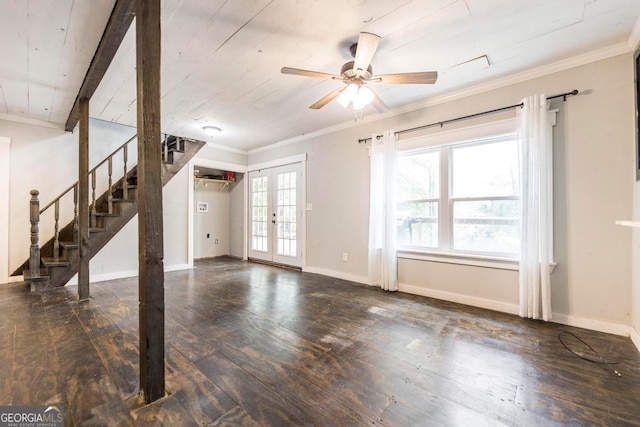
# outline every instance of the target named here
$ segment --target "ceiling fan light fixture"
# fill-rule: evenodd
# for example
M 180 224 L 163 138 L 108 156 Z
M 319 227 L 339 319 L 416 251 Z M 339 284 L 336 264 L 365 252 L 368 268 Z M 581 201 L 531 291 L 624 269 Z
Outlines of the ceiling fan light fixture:
M 220 133 L 221 133 L 222 129 L 218 127 L 214 126 L 205 126 L 201 129 L 209 136 L 214 136 Z
M 358 87 L 355 83 L 350 83 L 347 87 L 340 95 L 337 99 L 337 101 L 342 107 L 347 108 L 349 104 L 354 100 L 357 95 L 358 91 Z
M 374 98 L 374 93 L 368 88 L 364 86 L 361 86 L 352 102 L 353 102 L 353 110 L 360 110 L 364 108 L 372 102 Z

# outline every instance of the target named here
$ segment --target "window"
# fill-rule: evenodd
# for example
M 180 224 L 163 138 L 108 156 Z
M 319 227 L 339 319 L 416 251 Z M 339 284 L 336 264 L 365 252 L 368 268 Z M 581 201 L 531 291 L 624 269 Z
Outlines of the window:
M 398 246 L 405 249 L 421 250 L 517 258 L 519 250 L 519 215 L 520 211 L 519 188 L 519 156 L 517 142 L 514 133 L 500 136 L 444 145 L 401 153 L 398 162 L 398 202 L 397 206 Z

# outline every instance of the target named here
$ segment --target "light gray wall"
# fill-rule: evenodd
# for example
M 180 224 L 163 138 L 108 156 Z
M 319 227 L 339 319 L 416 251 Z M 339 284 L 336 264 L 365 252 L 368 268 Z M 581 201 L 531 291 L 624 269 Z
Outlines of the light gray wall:
M 9 262 L 11 273 L 29 257 L 29 191 L 37 188 L 40 192 L 41 207 L 77 181 L 77 168 L 78 134 L 33 125 L 0 120 L 0 135 L 11 137 L 10 181 L 9 202 L 10 207 Z M 167 269 L 187 268 L 188 263 L 187 239 L 188 215 L 188 168 L 184 168 L 163 188 L 164 236 L 164 264 Z M 92 281 L 137 274 L 138 249 L 137 244 L 137 216 L 92 259 L 90 267 Z M 105 158 L 135 133 L 135 129 L 92 119 L 90 123 L 90 169 Z M 53 218 L 45 215 L 41 219 L 41 243 L 46 242 L 53 234 Z M 61 226 L 69 223 L 73 214 L 72 197 L 61 208 Z M 130 146 L 128 166 L 130 170 L 137 162 L 137 151 L 134 145 Z M 98 176 L 98 197 L 106 188 L 106 174 L 103 170 Z M 114 163 L 114 172 L 123 165 L 117 159 Z
M 29 257 L 29 193 L 32 188 L 40 191 L 41 207 L 54 199 L 63 191 L 77 181 L 78 171 L 77 167 L 78 157 L 78 134 L 67 133 L 60 130 L 0 120 L 0 135 L 11 137 L 10 212 L 10 230 L 9 237 L 10 245 L 9 262 L 11 273 Z M 89 165 L 92 169 L 97 163 L 106 157 L 135 133 L 135 129 L 95 120 L 90 120 L 90 146 Z M 40 230 L 43 243 L 53 235 L 53 219 L 52 214 L 43 216 Z M 61 224 L 66 224 L 73 216 L 73 202 L 71 193 L 68 202 L 61 206 Z M 130 152 L 130 165 L 136 165 L 136 150 Z
M 230 188 L 220 189 L 220 185 L 216 183 L 208 183 L 206 187 L 201 181 L 194 192 L 194 204 L 201 202 L 208 203 L 208 212 L 197 212 L 194 205 L 194 259 L 207 258 L 225 255 L 229 255 L 230 251 L 230 211 L 231 201 Z
M 369 171 L 367 147 L 356 140 L 387 129 L 398 130 L 518 103 L 526 96 L 539 93 L 551 95 L 577 89 L 583 93 L 566 101 L 554 100 L 551 107 L 559 109 L 557 126 L 554 130 L 554 185 L 555 257 L 558 265 L 552 275 L 552 306 L 555 315 L 567 322 L 584 319 L 598 325 L 631 325 L 631 276 L 630 233 L 614 224 L 617 220 L 631 217 L 633 204 L 633 123 L 632 116 L 633 82 L 630 55 L 622 55 L 532 80 L 373 122 L 365 122 L 351 128 L 271 150 L 249 154 L 249 165 L 301 153 L 307 153 L 307 202 L 313 204 L 313 210 L 307 213 L 307 266 L 339 276 L 364 280 L 367 272 L 367 248 Z M 518 304 L 517 272 L 465 266 L 439 265 L 427 261 L 401 260 L 399 264 L 399 282 L 423 293 L 453 294 L 468 299 L 493 303 L 497 307 L 514 307 Z M 446 130 L 514 116 L 514 111 L 447 126 Z M 349 252 L 349 262 L 341 262 L 343 252 Z M 427 132 L 439 132 L 437 127 Z

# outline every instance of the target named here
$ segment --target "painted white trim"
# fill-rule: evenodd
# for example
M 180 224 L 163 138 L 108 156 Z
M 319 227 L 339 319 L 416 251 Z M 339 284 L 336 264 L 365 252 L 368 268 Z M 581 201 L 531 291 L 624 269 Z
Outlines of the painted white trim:
M 136 277 L 138 276 L 138 270 L 127 270 L 129 271 L 124 271 L 90 275 L 90 283 L 95 283 L 113 280 Z M 189 264 L 174 264 L 176 265 L 164 266 L 164 273 L 178 271 L 194 268 L 189 266 Z M 74 275 L 65 286 L 77 286 L 77 275 Z
M 242 260 L 247 262 L 248 258 L 249 234 L 250 227 L 249 208 L 249 193 L 248 195 L 249 187 L 249 177 L 248 173 L 243 176 L 243 187 L 244 191 L 243 200 L 243 216 L 244 220 L 243 241 L 243 251 Z
M 31 118 L 13 115 L 4 113 L 0 113 L 0 120 L 2 120 L 32 125 L 42 127 L 60 130 L 64 131 L 65 127 L 64 123 L 54 123 Z
M 632 327 L 631 329 L 630 336 L 631 339 L 634 344 L 638 350 L 639 352 L 640 350 L 640 334 L 636 329 Z
M 311 267 L 307 266 L 302 268 L 303 272 L 318 274 L 339 279 L 348 281 L 358 283 L 369 285 L 367 276 L 354 275 L 349 273 L 345 273 L 333 270 L 326 269 L 318 267 Z
M 357 126 L 366 123 L 373 122 L 460 99 L 505 87 L 591 63 L 630 52 L 629 42 L 625 41 L 614 45 L 568 58 L 549 64 L 544 65 L 520 72 L 463 88 L 439 95 L 434 96 L 426 100 L 405 105 L 380 114 L 373 114 L 365 117 L 356 122 L 352 120 L 287 139 L 268 145 L 248 150 L 249 155 L 282 147 L 288 145 Z
M 631 331 L 630 326 L 576 316 L 557 313 L 553 313 L 551 321 L 555 323 L 571 326 L 607 333 L 623 336 L 629 336 Z
M 20 275 L 16 276 L 12 276 L 8 277 L 8 279 L 6 283 L 13 283 L 22 282 L 24 281 L 24 277 L 23 275 Z
M 629 48 L 632 52 L 635 51 L 640 43 L 640 16 L 639 16 L 636 21 L 632 31 L 627 41 L 627 44 Z
M 479 140 L 485 138 L 495 139 L 505 135 L 515 135 L 517 128 L 517 122 L 515 116 L 511 118 L 454 129 L 442 131 L 432 134 L 416 137 L 398 140 L 398 151 L 403 152 L 452 144 L 464 143 L 468 141 Z
M 220 150 L 234 153 L 247 155 L 248 153 L 246 150 L 230 147 L 218 144 L 211 142 L 206 142 L 206 143 L 208 147 Z
M 517 304 L 507 303 L 459 294 L 437 290 L 406 284 L 399 283 L 399 291 L 412 294 L 433 298 L 481 308 L 517 315 L 519 312 L 519 308 Z
M 218 169 L 227 171 L 231 171 L 241 173 L 245 173 L 248 171 L 246 165 L 244 165 L 228 162 L 218 161 L 200 157 L 194 157 L 191 161 L 194 166 L 200 166 L 214 169 Z
M 171 272 L 192 269 L 193 267 L 188 264 L 173 264 L 175 265 L 165 266 L 164 268 L 164 272 Z
M 192 159 L 187 165 L 188 169 L 188 204 L 187 208 L 188 212 L 187 219 L 188 224 L 187 249 L 187 260 L 189 268 L 193 268 L 194 262 L 194 191 L 194 164 Z
M 306 267 L 307 257 L 307 195 L 306 191 L 307 187 L 307 169 L 306 154 L 305 156 L 305 161 L 301 162 L 302 193 L 300 209 L 302 210 L 301 221 L 301 230 L 300 234 L 302 254 L 301 255 L 301 268 L 303 269 Z
M 399 286 L 399 291 L 408 293 L 467 305 L 501 312 L 515 315 L 519 315 L 519 308 L 517 304 L 502 302 L 436 290 L 400 283 Z M 571 326 L 607 333 L 623 336 L 629 336 L 630 332 L 630 327 L 625 325 L 557 313 L 553 313 L 551 322 Z M 637 342 L 640 343 L 640 336 L 635 332 Z
M 306 162 L 307 158 L 307 153 L 291 156 L 269 161 L 254 164 L 250 164 L 247 168 L 249 173 L 250 172 L 277 167 L 283 166 L 295 163 L 302 163 Z
M 9 270 L 9 248 L 10 210 L 10 170 L 11 140 L 7 137 L 0 137 L 0 283 L 8 283 L 10 271 Z
M 519 260 L 477 256 L 471 255 L 461 255 L 449 253 L 422 253 L 400 250 L 397 255 L 398 259 L 403 259 L 424 261 L 451 264 L 464 265 L 488 268 L 519 271 Z

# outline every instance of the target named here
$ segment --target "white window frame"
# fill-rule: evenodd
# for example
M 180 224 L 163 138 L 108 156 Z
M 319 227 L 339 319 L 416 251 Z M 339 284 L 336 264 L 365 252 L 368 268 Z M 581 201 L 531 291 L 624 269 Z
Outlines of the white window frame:
M 410 247 L 403 247 L 398 249 L 398 258 L 410 259 L 477 266 L 511 270 L 518 270 L 519 259 L 501 254 L 490 254 L 466 252 L 452 249 L 452 231 L 450 227 L 453 220 L 453 200 L 469 200 L 474 198 L 455 198 L 450 197 L 451 166 L 449 157 L 450 149 L 440 150 L 440 177 L 446 176 L 448 180 L 440 179 L 439 219 L 438 224 L 438 249 Z M 517 131 L 517 123 L 515 118 L 511 118 L 432 134 L 409 139 L 400 140 L 398 144 L 399 155 L 408 155 L 422 151 L 449 146 L 486 142 L 506 138 L 513 138 Z M 550 118 L 555 125 L 555 110 Z M 446 196 L 448 207 L 443 202 L 443 196 Z M 510 197 L 498 197 L 495 199 L 514 199 Z M 488 200 L 488 197 L 480 200 Z

